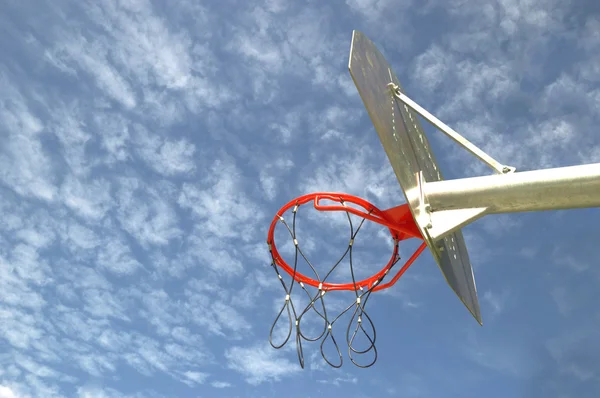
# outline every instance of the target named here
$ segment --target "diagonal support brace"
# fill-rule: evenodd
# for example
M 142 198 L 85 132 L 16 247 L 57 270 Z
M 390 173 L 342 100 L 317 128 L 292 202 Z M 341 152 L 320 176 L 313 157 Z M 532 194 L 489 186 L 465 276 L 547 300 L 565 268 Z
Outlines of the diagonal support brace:
M 416 112 L 449 137 L 487 165 L 499 174 L 509 174 L 515 172 L 515 167 L 504 165 L 494 159 L 457 132 L 445 124 L 415 102 L 399 90 L 399 87 L 393 83 L 389 83 L 388 85 L 392 90 L 395 97 Z

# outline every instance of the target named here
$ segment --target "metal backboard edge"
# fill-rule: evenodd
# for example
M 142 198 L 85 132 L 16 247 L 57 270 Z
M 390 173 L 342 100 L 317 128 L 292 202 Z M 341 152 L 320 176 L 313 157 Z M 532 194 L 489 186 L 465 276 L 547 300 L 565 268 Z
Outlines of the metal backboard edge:
M 459 230 L 436 242 L 429 237 L 426 226 L 419 220 L 420 196 L 418 175 L 421 171 L 425 182 L 439 181 L 444 180 L 416 113 L 396 99 L 388 85 L 392 83 L 403 89 L 389 64 L 371 41 L 359 31 L 354 31 L 352 40 L 349 63 L 349 71 L 371 119 L 402 189 L 412 214 L 420 228 L 431 252 L 449 285 L 478 322 L 482 323 L 479 303 L 472 269 L 463 235 Z

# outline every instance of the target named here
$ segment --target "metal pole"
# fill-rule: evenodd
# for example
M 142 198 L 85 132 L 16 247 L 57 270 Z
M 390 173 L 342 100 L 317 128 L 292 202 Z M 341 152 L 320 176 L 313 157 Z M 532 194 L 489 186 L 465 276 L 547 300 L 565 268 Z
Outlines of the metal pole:
M 499 174 L 504 174 L 514 172 L 514 167 L 504 165 L 500 163 L 469 141 L 464 137 L 441 121 L 418 104 L 406 95 L 398 90 L 397 86 L 393 85 L 394 91 L 394 96 L 427 120 L 437 128 L 487 165 Z
M 600 163 L 586 165 L 556 168 L 500 175 L 496 175 L 425 183 L 423 188 L 426 202 L 430 205 L 432 211 L 475 208 L 488 208 L 486 214 L 568 209 L 581 208 L 600 207 Z

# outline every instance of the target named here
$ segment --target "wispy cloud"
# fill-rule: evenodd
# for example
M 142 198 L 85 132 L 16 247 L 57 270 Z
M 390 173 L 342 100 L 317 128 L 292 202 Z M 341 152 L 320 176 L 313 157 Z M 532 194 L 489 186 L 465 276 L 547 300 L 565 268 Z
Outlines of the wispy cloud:
M 600 348 L 593 336 L 596 329 L 593 322 L 585 322 L 577 328 L 571 328 L 565 333 L 559 333 L 544 343 L 544 347 L 550 358 L 545 367 L 535 380 L 536 386 L 532 388 L 533 392 L 546 391 L 554 396 L 566 395 L 577 393 L 583 396 L 592 396 L 588 392 L 594 391 L 600 384 L 600 376 L 596 359 Z
M 136 126 L 133 138 L 139 143 L 138 148 L 139 155 L 146 163 L 146 164 L 157 172 L 165 176 L 169 176 L 183 174 L 190 174 L 194 172 L 196 168 L 194 157 L 196 150 L 195 146 L 184 138 L 177 139 L 173 139 L 166 137 L 161 137 L 157 134 L 153 134 L 147 130 L 142 126 Z
M 158 190 L 154 187 L 148 187 L 133 178 L 124 178 L 119 181 L 119 188 L 116 195 L 118 204 L 117 217 L 122 228 L 137 240 L 140 245 L 147 247 L 154 245 L 163 246 L 181 235 L 181 231 L 178 225 L 178 218 L 167 194 L 160 191 L 160 184 Z
M 596 95 L 594 88 L 588 86 L 579 78 L 580 72 L 574 69 L 591 64 L 591 58 L 585 55 L 576 66 L 565 68 L 561 73 L 549 74 L 539 73 L 537 59 L 549 59 L 559 50 L 551 39 L 562 35 L 567 28 L 566 16 L 569 12 L 564 4 L 553 0 L 529 2 L 522 7 L 503 2 L 485 7 L 465 8 L 458 2 L 450 2 L 444 5 L 458 22 L 467 19 L 474 23 L 463 24 L 459 31 L 433 44 L 415 59 L 412 67 L 414 83 L 426 95 L 420 102 L 496 158 L 521 168 L 560 166 L 558 153 L 566 146 L 576 149 L 593 125 L 588 117 L 573 119 L 568 110 L 572 105 L 584 110 L 594 105 Z M 515 111 L 513 117 L 507 120 L 498 113 L 516 106 L 528 112 Z M 453 91 L 452 102 L 437 95 L 440 89 Z M 563 36 L 574 45 L 579 45 L 578 38 Z M 447 147 L 459 152 L 455 143 L 448 143 Z M 481 166 L 470 171 L 479 174 L 485 169 Z M 524 86 L 529 87 L 525 95 Z
M 269 200 L 273 200 L 277 195 L 280 189 L 279 184 L 285 184 L 282 177 L 288 171 L 294 167 L 294 162 L 290 159 L 285 157 L 281 157 L 263 166 L 260 175 L 260 181 L 264 195 Z
M 216 160 L 210 168 L 210 173 L 203 180 L 202 185 L 184 183 L 178 202 L 181 207 L 190 209 L 202 224 L 205 235 L 221 238 L 231 238 L 240 236 L 244 240 L 248 241 L 252 235 L 256 224 L 247 222 L 251 220 L 256 221 L 262 219 L 262 213 L 253 200 L 244 194 L 241 174 L 238 168 L 230 158 Z
M 0 385 L 0 398 L 17 398 L 17 396 L 13 391 L 12 389 L 6 386 Z
M 231 387 L 232 385 L 231 383 L 220 381 L 215 381 L 210 384 L 215 388 L 222 389 Z
M 300 371 L 300 367 L 295 363 L 288 360 L 277 355 L 275 350 L 266 343 L 258 343 L 251 346 L 234 346 L 226 351 L 225 356 L 228 362 L 228 367 L 242 374 L 248 383 L 255 385 L 270 381 L 277 381 L 287 376 L 290 376 Z
M 491 310 L 491 316 L 497 316 L 506 310 L 506 306 L 510 304 L 510 294 L 507 290 L 499 292 L 495 292 L 488 290 L 483 293 L 482 300 L 487 303 Z
M 201 372 L 193 371 L 187 371 L 183 373 L 184 377 L 189 380 L 189 385 L 203 384 L 205 382 L 209 375 L 205 373 Z
M 485 339 L 488 341 L 483 341 L 474 344 L 466 350 L 466 354 L 469 359 L 480 366 L 490 369 L 502 374 L 521 379 L 529 379 L 536 371 L 540 366 L 525 347 L 521 347 L 507 342 L 502 342 Z
M 391 61 L 410 95 L 502 161 L 526 169 L 599 159 L 597 129 L 599 22 L 559 0 L 506 1 L 477 6 L 463 1 L 393 2 L 385 0 L 357 0 L 304 4 L 274 0 L 245 3 L 199 4 L 189 1 L 166 5 L 156 1 L 85 1 L 75 2 L 6 3 L 0 18 L 0 213 L 0 397 L 157 397 L 167 395 L 209 394 L 212 389 L 243 396 L 249 383 L 261 397 L 266 383 L 277 395 L 292 375 L 308 389 L 385 395 L 387 384 L 364 384 L 355 369 L 335 373 L 311 360 L 310 371 L 300 372 L 293 348 L 276 352 L 265 342 L 275 303 L 281 304 L 282 292 L 272 269 L 265 240 L 268 223 L 280 205 L 295 196 L 316 190 L 349 192 L 363 197 L 382 208 L 398 205 L 404 198 L 346 68 L 351 28 L 364 29 Z M 542 277 L 551 287 L 531 292 L 555 305 L 561 320 L 588 315 L 587 302 L 594 302 L 593 270 L 587 252 L 564 250 L 552 260 L 572 273 L 544 267 Z M 384 294 L 377 309 L 411 309 L 401 316 L 418 316 L 441 281 L 438 269 L 422 267 L 408 273 L 402 283 Z M 330 243 L 348 244 L 345 220 L 314 212 L 300 222 L 301 242 L 320 266 L 337 254 Z M 509 344 L 494 338 L 480 340 L 468 358 L 484 375 L 512 375 L 528 365 L 522 340 Z M 368 274 L 389 259 L 390 239 L 384 228 L 365 228 L 356 243 L 357 274 Z M 580 360 L 581 347 L 594 345 L 586 336 L 572 353 L 554 340 L 548 346 L 564 375 L 585 384 L 598 378 L 593 361 Z M 482 302 L 502 320 L 519 313 L 509 293 L 488 284 L 496 258 L 492 255 L 482 271 Z M 468 238 L 473 260 L 486 253 L 486 238 L 525 228 L 516 218 L 475 225 Z M 449 175 L 482 173 L 456 151 L 434 139 Z M 423 392 L 425 377 L 416 373 L 398 380 Z M 427 308 L 429 319 L 441 319 L 445 307 Z M 506 251 L 510 236 L 495 242 L 494 252 Z M 459 357 L 465 345 L 447 346 L 449 357 Z M 414 365 L 410 356 L 393 357 L 397 366 Z M 331 295 L 328 302 L 334 312 L 346 302 Z M 591 227 L 577 237 L 582 241 L 595 236 Z M 459 327 L 451 323 L 441 328 L 451 336 Z M 410 327 L 407 331 L 426 339 L 427 333 Z M 516 321 L 515 331 L 527 330 L 526 324 Z M 383 358 L 378 373 L 389 370 Z M 348 278 L 348 268 L 334 276 Z M 551 326 L 539 333 L 547 339 Z
M 4 142 L 0 152 L 0 177 L 4 183 L 20 195 L 37 198 L 48 201 L 53 200 L 57 194 L 55 168 L 52 159 L 39 140 L 44 131 L 44 123 L 30 112 L 28 101 L 23 96 L 20 89 L 10 82 L 10 78 L 5 69 L 0 67 L 0 87 L 2 102 L 0 109 L 1 121 L 0 126 L 4 132 Z
M 335 386 L 339 386 L 346 383 L 353 384 L 357 384 L 359 379 L 355 376 L 351 376 L 347 375 L 346 376 L 340 377 L 336 377 L 332 379 L 327 379 L 317 380 L 317 382 L 324 384 L 330 384 Z

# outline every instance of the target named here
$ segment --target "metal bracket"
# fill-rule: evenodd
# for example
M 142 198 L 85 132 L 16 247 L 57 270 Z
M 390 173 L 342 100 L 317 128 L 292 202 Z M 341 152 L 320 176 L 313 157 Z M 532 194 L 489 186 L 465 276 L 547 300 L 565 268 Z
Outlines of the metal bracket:
M 425 197 L 424 190 L 425 180 L 423 176 L 423 172 L 421 171 L 416 174 L 417 183 L 419 198 L 418 206 L 416 210 L 416 216 L 419 220 L 418 224 L 422 226 L 427 229 L 432 229 L 431 208 L 427 202 Z
M 427 184 L 423 177 L 423 172 L 416 173 L 419 199 L 419 204 L 416 210 L 415 216 L 417 221 L 417 224 L 423 228 L 422 232 L 428 235 L 433 241 L 437 241 L 467 225 L 486 214 L 488 209 L 486 207 L 478 208 L 455 209 L 451 210 L 433 211 L 425 192 Z
M 516 172 L 516 168 L 514 167 L 501 164 L 457 132 L 445 124 L 404 94 L 400 90 L 398 86 L 394 83 L 389 83 L 388 87 L 392 89 L 394 96 L 420 115 L 445 134 L 499 174 L 508 174 Z

